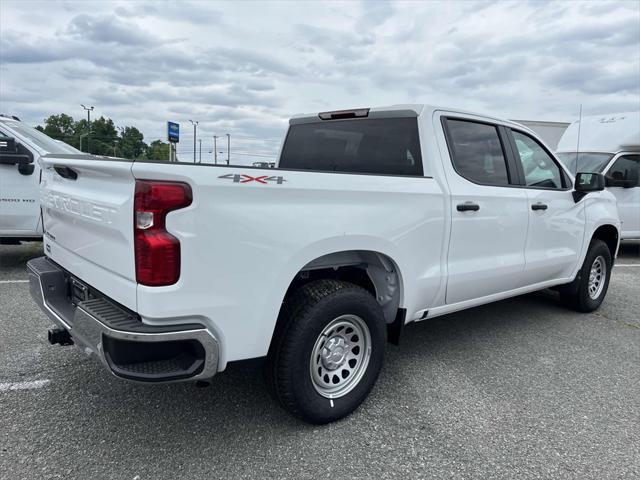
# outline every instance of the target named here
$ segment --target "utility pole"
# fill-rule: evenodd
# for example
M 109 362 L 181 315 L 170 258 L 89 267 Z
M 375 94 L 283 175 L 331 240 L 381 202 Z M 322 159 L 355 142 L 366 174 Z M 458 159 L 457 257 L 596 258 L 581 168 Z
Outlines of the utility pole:
M 121 125 L 116 125 L 116 131 L 119 133 L 116 133 L 116 138 L 113 142 L 113 146 L 114 156 L 115 156 L 116 147 L 116 143 L 120 143 L 120 156 L 121 154 L 124 158 L 124 151 L 122 147 L 122 140 L 124 137 L 124 127 L 119 126 Z
M 230 163 L 230 134 L 226 134 L 228 142 L 227 149 L 227 165 L 231 164 Z
M 81 103 L 81 107 L 87 111 L 87 123 L 88 127 L 87 140 L 87 153 L 90 153 L 90 139 L 91 127 L 90 112 L 94 110 L 94 106 L 90 106 L 88 107 L 82 104 Z
M 193 150 L 193 163 L 196 163 L 196 143 L 197 127 L 199 122 L 197 121 L 189 120 L 189 122 L 193 125 L 194 131 Z
M 217 138 L 219 137 L 214 135 L 213 137 L 214 143 L 214 149 L 213 147 L 214 155 L 214 164 L 217 165 Z
M 202 157 L 202 139 L 198 139 L 199 145 L 199 163 L 201 163 Z
M 118 133 L 119 131 L 119 137 L 117 133 L 116 136 L 116 140 L 114 140 L 114 156 L 116 156 L 115 151 L 116 153 L 116 144 L 120 142 L 121 142 L 122 139 L 124 135 L 124 127 L 120 126 L 115 126 L 115 127 Z M 124 158 L 124 151 L 121 145 L 121 154 Z

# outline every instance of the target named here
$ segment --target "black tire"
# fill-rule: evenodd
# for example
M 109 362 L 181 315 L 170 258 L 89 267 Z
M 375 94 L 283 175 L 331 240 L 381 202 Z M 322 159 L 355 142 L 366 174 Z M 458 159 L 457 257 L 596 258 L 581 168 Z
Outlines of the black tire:
M 599 308 L 606 295 L 612 269 L 612 258 L 611 253 L 606 243 L 598 239 L 591 240 L 591 242 L 583 264 L 575 279 L 572 283 L 561 288 L 560 291 L 562 302 L 567 306 L 579 312 L 591 312 Z M 603 260 L 606 270 L 604 273 L 603 285 L 598 295 L 594 299 L 589 292 L 589 284 L 591 269 L 595 261 L 599 258 Z
M 309 282 L 285 300 L 267 359 L 265 372 L 268 387 L 282 406 L 291 414 L 309 423 L 324 424 L 340 419 L 353 412 L 365 399 L 376 381 L 383 364 L 384 352 L 386 341 L 386 326 L 381 308 L 371 294 L 361 287 L 346 282 L 327 279 Z M 328 398 L 319 393 L 317 383 L 312 376 L 312 353 L 319 342 L 328 344 L 330 339 L 319 340 L 320 335 L 334 321 L 345 315 L 358 317 L 368 329 L 371 349 L 368 364 L 364 361 L 358 374 L 359 380 L 353 380 L 351 390 L 336 398 Z

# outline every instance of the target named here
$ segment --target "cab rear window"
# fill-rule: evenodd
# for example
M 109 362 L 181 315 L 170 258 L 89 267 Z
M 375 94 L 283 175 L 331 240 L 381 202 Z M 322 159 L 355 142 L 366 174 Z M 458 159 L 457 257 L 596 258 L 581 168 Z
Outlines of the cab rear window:
M 417 118 L 387 118 L 385 119 L 357 119 L 322 121 L 311 123 L 295 124 L 290 127 L 279 162 L 279 167 L 290 169 L 354 173 L 389 175 L 422 176 L 423 172 L 417 122 Z

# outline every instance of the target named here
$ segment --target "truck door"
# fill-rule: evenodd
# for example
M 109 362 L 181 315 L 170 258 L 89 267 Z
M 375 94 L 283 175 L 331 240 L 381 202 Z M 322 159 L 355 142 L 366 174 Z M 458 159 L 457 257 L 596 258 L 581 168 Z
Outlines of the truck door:
M 509 137 L 517 162 L 520 178 L 528 199 L 527 212 L 529 219 L 529 227 L 525 250 L 526 268 L 523 277 L 527 284 L 534 284 L 551 280 L 570 277 L 577 264 L 585 230 L 585 202 L 575 202 L 572 195 L 572 183 L 557 161 L 540 142 L 526 132 L 510 129 Z
M 619 215 L 622 225 L 622 239 L 640 238 L 640 186 L 639 182 L 640 172 L 640 154 L 621 154 L 617 158 L 605 173 L 606 176 L 614 180 L 623 182 L 625 186 L 612 186 L 607 189 L 616 197 Z
M 523 286 L 522 275 L 525 266 L 524 249 L 528 228 L 527 197 L 523 189 L 512 185 L 517 178 L 514 172 L 512 156 L 507 155 L 508 144 L 504 127 L 470 116 L 449 116 L 445 115 L 436 120 L 443 126 L 447 146 L 441 150 L 446 179 L 450 190 L 451 230 L 447 264 L 448 272 L 446 303 L 451 304 L 507 291 Z
M 38 227 L 40 220 L 39 190 L 38 190 L 40 171 L 33 152 L 22 144 L 14 135 L 0 128 L 0 236 L 6 237 L 37 236 Z M 29 164 L 13 163 L 16 154 L 28 156 L 33 162 Z

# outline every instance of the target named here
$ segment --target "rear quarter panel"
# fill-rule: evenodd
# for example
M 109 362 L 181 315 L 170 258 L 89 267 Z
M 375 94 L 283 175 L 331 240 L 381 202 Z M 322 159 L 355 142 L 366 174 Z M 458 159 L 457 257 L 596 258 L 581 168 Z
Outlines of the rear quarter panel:
M 265 355 L 286 290 L 296 274 L 307 263 L 326 254 L 349 250 L 369 250 L 385 254 L 395 262 L 400 272 L 403 292 L 401 304 L 410 314 L 432 301 L 442 282 L 442 249 L 444 230 L 444 197 L 437 182 L 430 178 L 343 174 L 180 164 L 136 163 L 132 171 L 137 178 L 182 181 L 189 183 L 193 190 L 193 204 L 187 208 L 170 213 L 167 218 L 167 229 L 181 241 L 182 268 L 179 283 L 168 287 L 137 287 L 138 310 L 147 323 L 159 323 L 166 317 L 179 318 L 185 322 L 198 320 L 210 326 L 222 342 L 221 367 L 228 361 Z M 282 182 L 234 182 L 228 174 L 244 174 L 250 176 L 281 176 Z

